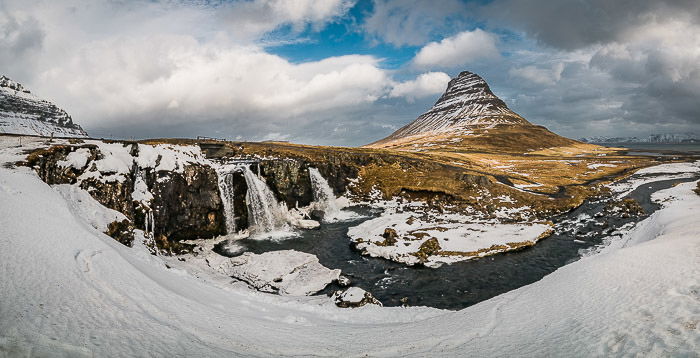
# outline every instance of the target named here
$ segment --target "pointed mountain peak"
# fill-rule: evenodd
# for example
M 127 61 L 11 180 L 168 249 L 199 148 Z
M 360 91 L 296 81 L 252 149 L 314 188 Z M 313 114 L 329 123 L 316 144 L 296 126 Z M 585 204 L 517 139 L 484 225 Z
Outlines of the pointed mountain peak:
M 470 126 L 486 126 L 498 124 L 529 124 L 526 120 L 508 108 L 506 104 L 492 92 L 486 81 L 478 75 L 468 71 L 464 71 L 450 81 L 445 92 L 431 108 L 411 123 L 398 130 L 384 140 L 391 140 L 434 131 L 443 132 Z

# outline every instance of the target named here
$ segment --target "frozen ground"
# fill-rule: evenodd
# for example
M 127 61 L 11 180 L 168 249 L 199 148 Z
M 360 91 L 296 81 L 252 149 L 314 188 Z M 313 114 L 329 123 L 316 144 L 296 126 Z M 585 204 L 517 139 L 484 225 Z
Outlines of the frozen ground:
M 423 263 L 430 268 L 446 263 L 452 263 L 516 249 L 522 246 L 534 245 L 539 239 L 548 235 L 552 230 L 551 226 L 543 223 L 530 223 L 504 224 L 495 219 L 487 220 L 475 215 L 450 214 L 442 213 L 414 203 L 402 204 L 395 201 L 381 202 L 384 211 L 382 215 L 351 228 L 348 233 L 356 248 L 371 256 L 384 258 L 409 265 Z M 528 208 L 503 209 L 497 213 L 497 217 L 507 217 Z M 502 197 L 501 200 L 507 202 L 508 197 Z
M 564 267 L 537 282 L 457 312 L 420 308 L 383 308 L 372 305 L 357 309 L 339 309 L 326 297 L 295 298 L 257 293 L 210 277 L 167 268 L 160 259 L 122 245 L 99 232 L 67 204 L 63 196 L 26 168 L 10 169 L 0 166 L 0 349 L 0 355 L 19 356 L 228 356 L 533 356 L 696 356 L 700 348 L 700 255 L 700 196 L 691 191 L 695 183 L 683 184 L 655 195 L 665 206 L 631 230 L 625 242 Z M 11 143 L 0 136 L 0 162 L 19 159 Z

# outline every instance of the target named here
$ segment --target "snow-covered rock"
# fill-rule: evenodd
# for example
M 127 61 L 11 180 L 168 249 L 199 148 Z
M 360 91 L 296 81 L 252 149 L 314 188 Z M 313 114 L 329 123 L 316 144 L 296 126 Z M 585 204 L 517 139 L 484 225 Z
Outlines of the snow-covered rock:
M 337 306 L 343 308 L 350 308 L 361 307 L 370 304 L 382 306 L 381 302 L 375 298 L 372 294 L 359 287 L 351 287 L 347 289 L 335 292 L 332 298 Z
M 552 232 L 551 226 L 546 223 L 527 222 L 514 224 L 482 219 L 478 217 L 469 215 L 440 213 L 431 211 L 422 211 L 420 207 L 414 205 L 410 210 L 395 206 L 388 206 L 382 215 L 349 229 L 348 234 L 355 248 L 370 256 L 384 258 L 409 265 L 423 264 L 429 267 L 436 267 L 444 263 L 452 263 L 518 249 L 532 245 Z M 498 214 L 504 217 L 517 213 L 518 209 L 504 210 Z
M 29 135 L 64 137 L 87 137 L 87 133 L 78 125 L 73 122 L 71 116 L 51 102 L 38 98 L 20 84 L 4 76 L 0 76 L 0 133 L 24 134 Z
M 337 269 L 328 269 L 319 263 L 318 258 L 314 255 L 293 250 L 281 250 L 259 254 L 247 253 L 228 259 L 228 264 L 219 264 L 223 271 L 229 275 L 246 282 L 251 286 L 263 292 L 276 292 L 280 294 L 296 296 L 309 295 L 317 292 L 339 278 L 341 271 Z

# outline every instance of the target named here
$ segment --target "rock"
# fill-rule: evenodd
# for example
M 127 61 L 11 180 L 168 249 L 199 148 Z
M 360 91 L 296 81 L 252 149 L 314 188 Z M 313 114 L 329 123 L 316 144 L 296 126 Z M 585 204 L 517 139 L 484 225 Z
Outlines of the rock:
M 104 233 L 111 237 L 123 244 L 127 246 L 132 246 L 134 238 L 134 234 L 133 227 L 128 219 L 125 219 L 121 221 L 115 221 L 109 224 L 107 231 Z
M 261 291 L 296 296 L 311 295 L 323 289 L 330 283 L 339 279 L 341 271 L 337 269 L 329 269 L 321 265 L 315 255 L 292 250 L 281 250 L 268 252 L 261 254 L 246 253 L 230 259 L 227 267 L 218 266 L 224 273 L 247 283 L 251 286 Z
M 383 243 L 383 246 L 390 246 L 396 244 L 398 237 L 397 233 L 396 232 L 393 228 L 386 228 L 381 236 L 385 239 Z
M 382 303 L 374 297 L 368 292 L 358 287 L 351 287 L 345 290 L 336 291 L 332 297 L 332 298 L 337 306 L 343 308 L 354 308 L 361 307 L 368 304 L 372 304 L 382 306 Z
M 346 287 L 350 285 L 351 283 L 351 282 L 350 278 L 346 277 L 347 276 L 340 275 L 337 281 L 340 286 Z
M 91 197 L 104 206 L 124 214 L 134 228 L 145 230 L 147 213 L 153 212 L 155 241 L 160 250 L 172 253 L 188 251 L 192 245 L 181 244 L 180 241 L 214 237 L 225 233 L 225 222 L 222 204 L 218 188 L 218 176 L 210 166 L 196 162 L 177 166 L 180 170 L 155 170 L 163 158 L 162 154 L 150 167 L 139 169 L 137 162 L 141 154 L 139 148 L 147 147 L 151 153 L 156 150 L 151 146 L 133 143 L 101 143 L 75 146 L 59 145 L 31 153 L 23 164 L 34 168 L 42 180 L 49 184 L 70 184 L 77 185 L 89 193 Z M 122 224 L 114 225 L 113 237 L 128 246 L 132 242 Z M 153 195 L 149 200 L 137 200 L 136 191 L 137 178 L 141 178 L 139 189 Z M 115 171 L 103 162 L 123 164 L 120 171 Z M 171 149 L 156 149 L 163 152 Z M 105 152 L 100 151 L 105 146 Z
M 428 257 L 432 255 L 437 254 L 441 249 L 438 239 L 433 237 L 434 238 L 429 239 L 422 243 L 418 251 L 415 253 L 413 255 L 419 258 L 421 262 L 427 261 Z
M 611 202 L 606 205 L 605 210 L 606 214 L 613 214 L 618 215 L 624 218 L 629 218 L 629 217 L 642 215 L 644 214 L 644 210 L 640 204 L 636 200 L 631 198 L 628 198 L 623 200 Z

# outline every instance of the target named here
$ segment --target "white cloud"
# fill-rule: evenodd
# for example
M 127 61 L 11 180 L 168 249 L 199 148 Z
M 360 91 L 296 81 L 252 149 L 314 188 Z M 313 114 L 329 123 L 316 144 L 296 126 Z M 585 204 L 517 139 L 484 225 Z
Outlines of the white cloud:
M 553 85 L 561 79 L 561 75 L 565 64 L 560 62 L 555 64 L 550 68 L 541 68 L 530 65 L 522 67 L 514 67 L 509 70 L 509 75 L 528 80 L 536 84 L 545 85 Z
M 450 76 L 443 72 L 428 72 L 419 75 L 416 79 L 396 84 L 392 89 L 389 94 L 390 97 L 405 97 L 407 101 L 412 102 L 417 98 L 422 98 L 442 93 L 445 91 L 447 84 L 450 80 Z
M 363 29 L 372 37 L 397 46 L 412 45 L 421 45 L 430 40 L 431 36 L 451 32 L 466 21 L 466 4 L 459 0 L 440 0 L 438 5 L 434 1 L 414 0 L 374 0 L 372 13 L 364 20 Z
M 354 4 L 355 0 L 255 0 L 251 1 L 237 1 L 222 7 L 217 13 L 230 23 L 235 35 L 240 38 L 251 37 L 256 37 L 284 25 L 290 25 L 298 31 L 309 25 L 320 27 L 326 23 L 346 13 Z
M 45 91 L 64 103 L 70 103 L 77 117 L 87 124 L 112 118 L 151 118 L 151 113 L 164 113 L 169 122 L 179 120 L 196 121 L 225 116 L 231 120 L 256 117 L 272 120 L 373 102 L 385 92 L 389 81 L 384 71 L 379 69 L 376 58 L 368 56 L 349 56 L 333 57 L 318 61 L 295 64 L 255 46 L 244 46 L 201 43 L 188 36 L 162 35 L 128 39 L 118 38 L 91 43 L 47 72 L 42 80 Z
M 414 64 L 420 67 L 429 67 L 434 66 L 454 68 L 481 59 L 498 58 L 500 55 L 496 45 L 497 41 L 497 36 L 479 29 L 462 32 L 452 37 L 446 38 L 438 42 L 432 42 L 423 47 L 417 54 L 413 60 Z
M 5 4 L 9 20 L 0 23 L 14 37 L 0 41 L 1 50 L 8 48 L 21 56 L 21 42 L 29 43 L 35 63 L 23 63 L 23 57 L 14 57 L 4 52 L 0 56 L 0 69 L 10 70 L 20 63 L 27 72 L 18 78 L 38 95 L 51 100 L 71 113 L 76 122 L 87 128 L 108 128 L 109 133 L 128 127 L 130 135 L 137 135 L 142 128 L 158 128 L 183 134 L 215 128 L 226 136 L 242 135 L 247 138 L 261 138 L 267 133 L 282 133 L 323 121 L 330 116 L 336 121 L 342 121 L 345 114 L 366 107 L 387 94 L 392 82 L 386 71 L 379 67 L 379 60 L 371 56 L 352 55 L 331 57 L 317 61 L 294 63 L 268 52 L 251 37 L 282 25 L 317 26 L 345 11 L 350 2 L 346 0 L 308 1 L 274 1 L 260 0 L 222 4 L 215 8 L 176 2 L 148 2 L 126 3 L 107 1 L 96 1 L 81 7 L 78 0 L 25 2 L 8 0 Z M 222 11 L 228 15 L 235 7 L 248 7 L 248 14 L 258 14 L 244 21 L 218 15 Z M 38 34 L 38 42 L 27 36 L 21 37 L 14 33 Z M 32 14 L 31 20 L 18 20 L 25 13 Z M 17 32 L 20 25 L 32 31 Z

